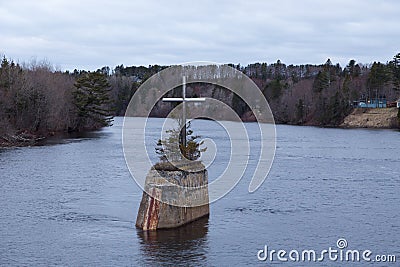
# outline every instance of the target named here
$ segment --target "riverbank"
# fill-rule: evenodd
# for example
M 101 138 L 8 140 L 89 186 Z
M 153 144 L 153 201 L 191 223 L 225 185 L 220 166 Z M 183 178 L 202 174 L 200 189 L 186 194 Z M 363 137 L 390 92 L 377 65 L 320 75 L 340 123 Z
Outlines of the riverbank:
M 3 147 L 16 147 L 31 146 L 36 145 L 42 141 L 43 141 L 48 137 L 41 135 L 33 134 L 26 131 L 23 131 L 18 133 L 12 134 L 5 134 L 1 136 L 0 137 L 0 148 Z
M 363 108 L 358 108 L 354 109 L 352 113 L 346 117 L 340 127 L 347 128 L 366 128 L 389 129 L 395 129 L 400 127 L 399 122 L 397 117 L 398 109 L 394 107 L 395 108 L 379 108 L 375 109 Z
M 395 129 L 400 128 L 399 122 L 397 116 L 398 108 L 392 108 L 370 109 L 362 108 L 355 108 L 351 114 L 347 116 L 341 124 L 337 126 L 330 126 L 336 128 L 364 128 L 387 129 Z M 51 137 L 58 136 L 62 138 L 66 136 L 70 137 L 72 136 L 76 137 L 85 132 L 90 132 L 97 129 L 93 129 L 82 132 L 69 133 L 63 132 L 51 132 L 44 134 L 31 133 L 27 131 L 22 131 L 15 133 L 4 134 L 0 136 L 0 148 L 5 147 L 14 147 L 33 146 L 41 144 Z M 247 116 L 247 118 L 242 119 L 246 122 L 254 122 L 255 120 L 251 116 Z M 322 126 L 312 123 L 307 123 L 302 126 Z
M 93 133 L 102 128 L 95 128 L 93 129 L 88 129 L 84 131 L 70 131 L 72 132 L 64 131 L 60 131 L 56 132 L 52 131 L 41 133 L 36 132 L 32 132 L 25 130 L 16 132 L 12 132 L 4 133 L 0 136 L 0 148 L 19 147 L 25 147 L 42 145 L 50 143 L 57 143 L 64 139 L 77 138 L 84 138 L 93 136 Z

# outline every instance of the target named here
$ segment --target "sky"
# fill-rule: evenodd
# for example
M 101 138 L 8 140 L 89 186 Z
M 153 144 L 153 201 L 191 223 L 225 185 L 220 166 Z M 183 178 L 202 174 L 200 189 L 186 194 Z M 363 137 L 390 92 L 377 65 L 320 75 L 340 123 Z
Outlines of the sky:
M 20 63 L 36 61 L 45 61 L 51 63 L 56 69 L 65 70 L 81 69 L 94 70 L 106 66 L 113 68 L 118 65 L 130 66 L 137 65 L 170 65 L 196 61 L 206 61 L 246 65 L 250 63 L 260 62 L 275 63 L 278 59 L 287 64 L 323 64 L 329 57 L 334 64 L 340 63 L 343 68 L 351 59 L 366 64 L 376 61 L 386 62 L 400 51 L 400 15 L 400 1 L 396 0 L 253 0 L 246 1 L 226 0 L 183 1 L 177 0 L 156 1 L 152 0 L 118 0 L 114 1 L 92 0 L 14 0 L 10 1 L 0 0 L 0 54 Z

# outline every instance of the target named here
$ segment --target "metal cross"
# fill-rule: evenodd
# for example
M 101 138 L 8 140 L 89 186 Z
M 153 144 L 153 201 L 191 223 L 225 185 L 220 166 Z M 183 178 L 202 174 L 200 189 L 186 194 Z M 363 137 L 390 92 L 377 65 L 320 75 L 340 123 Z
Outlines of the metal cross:
M 186 102 L 203 102 L 207 99 L 205 98 L 186 98 L 186 78 L 187 77 L 183 76 L 182 93 L 182 98 L 163 98 L 162 100 L 166 102 L 182 102 L 182 120 L 183 128 L 182 126 L 180 137 L 181 135 L 181 142 L 184 148 L 188 145 L 187 144 L 186 136 L 187 138 L 186 123 Z

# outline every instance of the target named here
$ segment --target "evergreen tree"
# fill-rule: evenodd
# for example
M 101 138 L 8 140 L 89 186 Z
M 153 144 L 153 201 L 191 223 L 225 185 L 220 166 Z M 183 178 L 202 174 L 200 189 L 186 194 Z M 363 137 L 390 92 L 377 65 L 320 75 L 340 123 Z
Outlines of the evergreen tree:
M 327 112 L 327 101 L 325 97 L 323 97 L 320 95 L 316 103 L 316 113 L 315 117 L 319 124 L 323 125 L 327 125 L 329 121 L 328 115 Z
M 339 92 L 337 92 L 328 99 L 320 97 L 318 101 L 317 108 L 317 119 L 320 124 L 323 125 L 335 126 L 340 124 L 343 120 L 346 115 L 348 115 L 351 110 L 351 107 L 347 101 L 341 96 Z
M 360 74 L 360 67 L 353 58 L 352 60 L 350 60 L 348 65 L 345 67 L 344 72 L 345 75 L 350 75 L 352 77 L 358 77 Z
M 159 139 L 157 143 L 157 147 L 155 148 L 156 154 L 158 154 L 161 161 L 164 162 L 171 161 L 175 162 L 180 160 L 181 159 L 179 147 L 179 139 L 180 131 L 176 129 L 171 129 L 173 130 L 168 130 L 165 132 L 169 135 L 168 136 L 167 138 L 163 140 Z
M 303 99 L 300 98 L 298 101 L 298 103 L 296 105 L 296 121 L 298 124 L 302 124 L 303 123 L 304 113 L 305 113 L 304 110 L 304 103 Z
M 378 63 L 374 62 L 369 73 L 367 82 L 369 89 L 376 90 L 378 95 L 380 91 L 381 91 L 386 84 L 390 81 L 390 73 L 387 66 L 386 65 L 379 62 Z
M 77 89 L 73 92 L 74 102 L 77 109 L 78 120 L 76 127 L 78 131 L 84 128 L 97 128 L 106 126 L 110 126 L 113 118 L 111 115 L 112 110 L 109 108 L 110 100 L 109 94 L 110 86 L 105 75 L 99 72 L 84 72 L 76 81 L 74 85 Z
M 273 63 L 274 69 L 274 79 L 278 81 L 285 79 L 286 65 L 284 64 L 278 59 L 276 63 L 274 65 Z
M 179 143 L 180 135 L 180 130 L 178 129 L 167 130 L 166 132 L 169 136 L 163 140 L 158 140 L 156 149 L 156 154 L 158 154 L 161 161 L 164 162 L 170 161 L 175 162 L 182 160 L 182 155 L 189 160 L 196 160 L 200 158 L 202 152 L 205 152 L 207 148 L 199 148 L 203 145 L 203 141 L 200 142 L 196 140 L 201 137 L 197 135 L 193 135 L 193 132 L 190 128 L 190 121 L 187 125 L 187 142 L 186 147 Z
M 343 82 L 342 89 L 343 96 L 347 99 L 345 100 L 349 100 L 350 98 L 351 80 L 352 82 L 351 76 L 350 74 L 346 74 Z
M 318 72 L 313 84 L 313 90 L 315 93 L 319 93 L 323 91 L 325 89 L 329 88 L 330 84 L 330 76 L 329 71 L 328 71 L 324 69 L 324 70 Z
M 392 80 L 394 87 L 393 89 L 397 91 L 400 91 L 400 53 L 399 53 L 395 55 L 392 61 L 389 62 L 390 66 L 392 78 Z
M 267 90 L 268 88 L 268 94 L 266 95 L 270 96 L 270 99 L 278 99 L 282 94 L 283 85 L 282 85 L 280 80 L 278 79 L 273 79 L 266 87 Z

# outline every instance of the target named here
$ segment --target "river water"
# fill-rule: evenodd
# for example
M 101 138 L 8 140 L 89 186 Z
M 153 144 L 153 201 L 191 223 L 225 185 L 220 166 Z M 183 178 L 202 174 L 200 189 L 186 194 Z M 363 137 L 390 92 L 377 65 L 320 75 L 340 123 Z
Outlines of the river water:
M 121 142 L 122 118 L 116 118 L 115 126 L 77 138 L 57 140 L 44 146 L 4 149 L 0 151 L 0 265 L 25 266 L 55 265 L 74 266 L 239 266 L 251 265 L 268 266 L 278 264 L 293 266 L 397 266 L 400 259 L 400 132 L 389 130 L 375 130 L 359 129 L 351 130 L 277 125 L 277 150 L 275 160 L 269 176 L 259 190 L 251 194 L 247 192 L 250 179 L 248 175 L 225 197 L 211 204 L 210 217 L 176 230 L 144 232 L 135 228 L 136 216 L 142 192 L 131 177 L 124 159 Z M 256 254 L 267 245 L 269 250 L 310 250 L 321 251 L 330 247 L 338 249 L 336 243 L 339 238 L 346 238 L 349 249 L 371 250 L 373 255 L 397 255 L 397 263 L 357 262 L 330 261 L 326 256 L 322 262 L 280 262 L 276 258 L 259 261 Z M 197 126 L 201 134 L 218 139 L 220 132 L 213 129 L 214 125 L 207 121 L 200 121 Z M 229 159 L 222 154 L 217 159 L 216 169 L 209 169 L 211 180 L 220 166 Z M 157 128 L 161 119 L 150 119 L 149 127 Z M 250 135 L 255 124 L 247 124 Z M 219 146 L 228 146 L 228 142 L 217 142 Z

